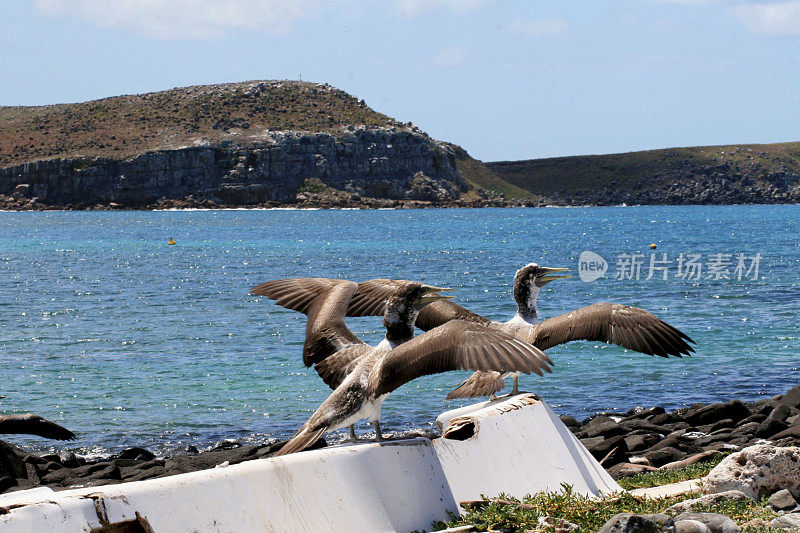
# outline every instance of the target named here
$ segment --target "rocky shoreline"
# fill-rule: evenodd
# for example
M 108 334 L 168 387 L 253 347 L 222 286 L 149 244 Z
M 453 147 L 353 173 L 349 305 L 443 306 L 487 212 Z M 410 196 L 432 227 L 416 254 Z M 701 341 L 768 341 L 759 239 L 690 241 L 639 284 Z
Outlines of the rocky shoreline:
M 43 204 L 35 200 L 17 199 L 11 196 L 0 194 L 0 211 L 144 211 L 214 209 L 355 209 L 363 210 L 374 209 L 429 209 L 446 208 L 450 209 L 479 208 L 593 207 L 612 206 L 624 206 L 628 204 L 557 202 L 514 199 L 488 195 L 484 198 L 472 199 L 457 199 L 445 201 L 399 200 L 364 197 L 341 192 L 341 196 L 333 195 L 322 197 L 300 196 L 297 202 L 284 203 L 273 201 L 252 205 L 220 204 L 210 200 L 199 200 L 191 196 L 181 199 L 164 199 L 143 207 L 128 207 L 114 202 L 102 204 L 68 204 L 64 206 Z M 706 205 L 700 204 L 668 203 L 663 205 Z M 719 205 L 740 205 L 738 204 L 715 204 Z M 754 205 L 774 205 L 768 203 Z M 651 205 L 649 204 L 630 204 L 631 205 Z M 793 202 L 788 205 L 798 205 Z
M 423 209 L 430 208 L 545 207 L 547 203 L 530 200 L 510 199 L 484 191 L 477 193 L 477 198 L 470 199 L 426 200 L 405 200 L 365 197 L 341 191 L 337 191 L 325 194 L 311 194 L 301 193 L 294 202 L 270 201 L 249 205 L 218 203 L 209 199 L 200 199 L 190 196 L 180 199 L 163 199 L 145 206 L 133 207 L 114 202 L 104 203 L 72 203 L 64 205 L 53 205 L 44 203 L 36 198 L 0 194 L 0 211 L 141 211 L 201 209 L 284 209 L 288 208 L 303 209 Z
M 780 446 L 800 446 L 800 385 L 782 395 L 753 402 L 734 400 L 725 403 L 697 404 L 668 413 L 661 407 L 635 408 L 625 413 L 601 413 L 579 423 L 574 418 L 566 416 L 560 418 L 615 478 L 666 467 L 680 467 L 706 459 L 716 453 L 734 452 L 766 440 Z
M 697 404 L 668 413 L 661 407 L 637 407 L 625 413 L 600 413 L 580 422 L 569 416 L 560 417 L 567 426 L 615 478 L 660 469 L 678 468 L 705 460 L 718 453 L 736 452 L 746 447 L 768 441 L 778 446 L 800 446 L 800 385 L 782 395 L 753 402 L 734 400 L 725 403 Z M 248 446 L 234 441 L 224 441 L 201 453 L 191 447 L 183 454 L 158 458 L 150 451 L 140 448 L 131 448 L 109 457 L 97 460 L 86 460 L 68 452 L 40 456 L 28 453 L 8 443 L 0 441 L 0 493 L 45 485 L 55 489 L 149 479 L 211 468 L 221 464 L 231 464 L 267 457 L 281 447 L 282 442 L 270 442 Z M 327 445 L 321 440 L 319 447 Z

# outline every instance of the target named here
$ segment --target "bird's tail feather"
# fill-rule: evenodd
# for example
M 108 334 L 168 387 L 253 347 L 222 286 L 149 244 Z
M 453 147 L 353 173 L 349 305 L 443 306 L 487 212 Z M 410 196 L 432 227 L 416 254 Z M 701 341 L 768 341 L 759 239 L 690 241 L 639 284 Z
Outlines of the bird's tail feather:
M 320 439 L 324 433 L 328 430 L 328 425 L 314 430 L 310 430 L 307 425 L 304 425 L 283 447 L 274 454 L 274 456 L 280 456 L 304 450 Z
M 505 383 L 501 373 L 497 372 L 476 372 L 447 395 L 447 399 L 457 399 L 472 398 L 484 396 L 489 396 L 496 393 L 504 388 Z

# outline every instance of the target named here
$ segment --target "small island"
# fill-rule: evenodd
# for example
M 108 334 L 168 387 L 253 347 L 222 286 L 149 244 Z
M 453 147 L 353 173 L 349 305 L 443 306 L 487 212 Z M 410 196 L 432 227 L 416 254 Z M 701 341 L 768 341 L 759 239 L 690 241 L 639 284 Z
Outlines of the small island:
M 582 156 L 488 163 L 475 160 L 460 146 L 431 138 L 411 122 L 400 122 L 372 109 L 362 100 L 327 84 L 276 80 L 193 86 L 146 94 L 118 96 L 88 102 L 30 107 L 0 106 L 0 210 L 88 209 L 92 210 L 250 207 L 345 208 L 523 207 L 562 205 L 800 203 L 800 143 L 679 148 L 597 156 Z

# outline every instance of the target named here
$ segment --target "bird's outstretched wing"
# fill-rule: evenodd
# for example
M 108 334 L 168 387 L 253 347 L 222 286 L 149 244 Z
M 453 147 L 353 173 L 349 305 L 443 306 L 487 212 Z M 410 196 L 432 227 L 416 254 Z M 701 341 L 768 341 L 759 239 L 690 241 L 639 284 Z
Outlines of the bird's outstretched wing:
M 292 279 L 280 279 L 266 282 L 251 288 L 250 294 L 265 296 L 276 301 L 277 305 L 306 314 L 315 298 L 328 291 L 343 280 L 323 278 L 294 278 Z
M 410 281 L 404 280 L 382 279 L 373 279 L 358 284 L 358 289 L 351 302 L 348 312 L 348 316 L 373 316 L 382 315 L 387 301 L 398 287 Z M 488 325 L 492 321 L 448 300 L 439 300 L 424 307 L 420 312 L 416 321 L 415 325 L 426 332 L 453 320 L 464 320 L 479 324 Z
M 532 372 L 542 375 L 543 371 L 550 372 L 546 355 L 533 346 L 498 330 L 463 320 L 451 321 L 393 349 L 378 364 L 377 371 L 372 373 L 369 385 L 370 391 L 378 396 L 389 393 L 406 383 L 421 376 L 454 370 L 486 370 Z
M 252 289 L 251 293 L 265 296 L 275 300 L 278 305 L 305 313 L 308 317 L 306 332 L 306 338 L 303 351 L 303 360 L 306 366 L 318 363 L 339 351 L 352 346 L 365 344 L 344 323 L 350 301 L 357 288 L 357 284 L 351 281 L 320 278 L 297 278 L 276 280 L 264 283 Z
M 298 278 L 294 279 L 283 279 L 263 283 L 250 290 L 251 294 L 266 296 L 275 300 L 278 305 L 307 314 L 312 301 L 340 280 L 321 278 Z M 348 307 L 346 316 L 358 317 L 365 316 L 383 316 L 387 301 L 397 289 L 411 281 L 388 279 L 372 279 L 358 284 L 358 288 Z M 420 312 L 415 325 L 424 331 L 428 331 L 451 320 L 464 320 L 486 325 L 492 321 L 449 300 L 440 300 L 425 306 Z
M 336 389 L 353 369 L 356 365 L 361 357 L 371 351 L 373 348 L 366 344 L 360 344 L 347 347 L 327 357 L 315 365 L 315 369 L 324 382 L 332 389 Z
M 448 399 L 461 399 L 494 395 L 505 387 L 505 382 L 502 373 L 495 371 L 476 371 L 469 378 L 461 383 L 445 397 Z
M 50 439 L 59 440 L 72 440 L 76 438 L 75 434 L 60 425 L 45 419 L 40 416 L 31 414 L 17 414 L 15 415 L 4 415 L 0 416 L 0 434 L 23 434 L 34 435 Z
M 689 344 L 695 342 L 682 332 L 645 310 L 620 304 L 601 302 L 542 321 L 524 334 L 517 335 L 522 339 L 527 341 L 544 350 L 560 344 L 576 340 L 602 341 L 614 344 L 649 355 L 657 355 L 663 357 L 689 355 L 695 351 Z

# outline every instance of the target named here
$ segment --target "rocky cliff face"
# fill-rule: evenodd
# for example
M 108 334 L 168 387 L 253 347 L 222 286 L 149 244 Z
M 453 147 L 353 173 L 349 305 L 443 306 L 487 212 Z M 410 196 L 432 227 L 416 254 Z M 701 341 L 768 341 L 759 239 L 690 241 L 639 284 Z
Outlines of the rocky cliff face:
M 318 181 L 330 187 L 365 197 L 443 202 L 457 198 L 469 188 L 457 171 L 454 150 L 445 144 L 437 142 L 415 129 L 391 127 L 373 128 L 360 127 L 339 135 L 324 133 L 270 132 L 262 141 L 241 146 L 230 140 L 218 144 L 149 152 L 126 159 L 104 158 L 68 158 L 45 160 L 0 169 L 0 193 L 36 205 L 82 207 L 115 204 L 130 208 L 143 208 L 167 199 L 182 199 L 188 197 L 218 205 L 252 205 L 295 202 L 298 191 L 308 179 Z
M 673 175 L 659 176 L 663 181 L 656 186 L 648 184 L 635 184 L 629 187 L 614 182 L 592 189 L 577 189 L 562 193 L 553 193 L 548 199 L 547 203 L 558 205 L 655 205 L 659 204 L 674 205 L 699 204 L 704 205 L 739 204 L 769 204 L 800 203 L 800 174 L 795 174 L 782 172 L 777 173 L 739 174 L 723 165 L 686 170 L 685 174 L 678 176 Z

